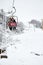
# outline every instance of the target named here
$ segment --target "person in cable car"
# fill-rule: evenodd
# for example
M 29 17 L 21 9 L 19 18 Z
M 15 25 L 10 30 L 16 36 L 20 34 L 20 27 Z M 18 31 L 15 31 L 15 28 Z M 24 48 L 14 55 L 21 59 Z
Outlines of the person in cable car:
M 17 24 L 14 18 L 13 17 L 9 19 L 11 20 L 8 22 L 9 29 L 11 30 L 15 30 L 17 26 Z

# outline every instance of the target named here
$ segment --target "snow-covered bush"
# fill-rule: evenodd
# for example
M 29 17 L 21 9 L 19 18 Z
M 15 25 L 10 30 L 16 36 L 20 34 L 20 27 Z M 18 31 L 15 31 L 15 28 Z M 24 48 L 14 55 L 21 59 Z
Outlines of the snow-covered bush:
M 17 25 L 17 29 L 20 33 L 21 32 L 24 30 L 24 24 L 22 22 L 18 22 Z
M 43 29 L 43 20 L 42 18 L 41 28 Z
M 29 24 L 33 24 L 33 26 L 35 26 L 37 28 L 41 28 L 41 22 L 33 19 L 33 20 L 30 21 Z

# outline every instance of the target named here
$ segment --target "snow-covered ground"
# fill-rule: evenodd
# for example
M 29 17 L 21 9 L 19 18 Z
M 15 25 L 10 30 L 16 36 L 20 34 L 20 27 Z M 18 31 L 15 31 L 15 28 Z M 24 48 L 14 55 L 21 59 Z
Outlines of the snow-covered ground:
M 24 33 L 20 33 L 16 34 L 18 33 L 15 34 L 14 32 L 10 32 L 12 31 L 6 33 L 6 34 L 7 42 L 6 40 L 7 46 L 7 54 L 8 58 L 6 59 L 2 58 L 4 59 L 0 59 L 0 65 L 43 65 L 43 30 L 37 28 L 31 27 L 33 28 L 29 27 L 31 28 L 27 28 L 22 32 Z M 38 54 L 39 54 L 39 55 L 38 56 Z

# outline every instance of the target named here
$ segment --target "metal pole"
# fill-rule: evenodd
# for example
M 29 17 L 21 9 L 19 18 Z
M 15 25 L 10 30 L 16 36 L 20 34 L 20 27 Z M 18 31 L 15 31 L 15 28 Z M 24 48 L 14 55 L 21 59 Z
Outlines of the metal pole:
M 14 5 L 14 0 L 13 1 L 12 8 Z

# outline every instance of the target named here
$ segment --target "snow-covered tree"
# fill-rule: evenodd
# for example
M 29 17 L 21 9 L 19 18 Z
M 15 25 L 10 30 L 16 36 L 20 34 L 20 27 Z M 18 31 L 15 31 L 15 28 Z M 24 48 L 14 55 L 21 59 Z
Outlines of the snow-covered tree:
M 43 18 L 42 21 L 41 27 L 43 30 Z

